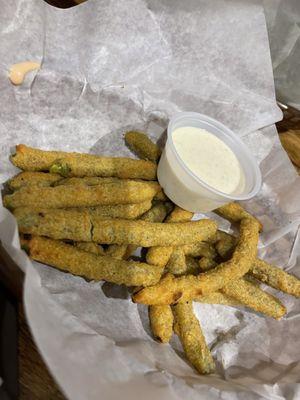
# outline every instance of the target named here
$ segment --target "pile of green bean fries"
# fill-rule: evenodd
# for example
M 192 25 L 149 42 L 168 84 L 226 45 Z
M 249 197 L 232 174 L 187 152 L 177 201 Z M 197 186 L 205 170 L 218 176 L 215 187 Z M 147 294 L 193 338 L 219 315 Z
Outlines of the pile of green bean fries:
M 300 280 L 279 268 L 257 258 L 257 246 L 262 224 L 238 204 L 232 202 L 214 211 L 239 227 L 239 235 L 235 237 L 219 230 L 215 221 L 208 219 L 192 221 L 193 214 L 175 205 L 168 199 L 156 179 L 156 170 L 161 151 L 145 134 L 138 132 L 126 132 L 125 142 L 141 159 L 103 157 L 94 155 L 35 149 L 22 144 L 16 146 L 16 153 L 11 156 L 12 163 L 23 171 L 8 182 L 11 193 L 3 196 L 4 205 L 13 212 L 18 224 L 21 243 L 32 259 L 89 280 L 105 281 L 133 288 L 133 302 L 148 305 L 150 323 L 154 338 L 162 343 L 168 343 L 173 333 L 178 335 L 189 362 L 202 374 L 214 372 L 215 364 L 198 321 L 193 310 L 193 302 L 224 305 L 235 307 L 243 306 L 270 317 L 280 320 L 286 312 L 284 305 L 278 299 L 262 289 L 258 283 L 262 283 L 293 296 L 300 297 Z M 131 256 L 140 246 L 146 249 L 146 257 L 136 262 Z

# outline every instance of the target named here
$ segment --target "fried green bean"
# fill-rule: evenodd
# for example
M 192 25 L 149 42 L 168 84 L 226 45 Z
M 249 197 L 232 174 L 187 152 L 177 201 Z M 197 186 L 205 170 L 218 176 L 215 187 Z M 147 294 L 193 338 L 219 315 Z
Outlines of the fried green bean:
M 215 234 L 216 228 L 216 223 L 211 220 L 203 220 L 191 222 L 179 223 L 155 223 L 138 220 L 137 221 L 127 220 L 102 220 L 98 221 L 96 217 L 91 217 L 93 226 L 93 241 L 106 244 L 135 244 L 136 246 L 149 247 L 161 245 L 168 246 L 177 246 L 205 240 Z
M 170 246 L 155 246 L 157 247 L 153 247 L 149 248 L 146 257 L 147 263 L 151 264 L 152 265 L 159 265 L 163 267 L 165 267 L 167 264 L 169 260 L 173 250 L 174 249 Z
M 143 214 L 139 219 L 148 222 L 162 222 L 165 218 L 167 214 L 168 208 L 168 203 L 157 203 L 152 206 L 152 208 Z M 106 253 L 111 256 L 120 259 L 127 259 L 137 250 L 138 246 L 132 245 L 117 245 L 113 244 L 107 247 Z
M 103 256 L 92 254 L 62 242 L 36 236 L 31 239 L 29 243 L 30 256 L 35 260 L 52 266 L 67 272 L 84 277 L 86 279 L 99 281 L 103 280 L 118 284 L 123 284 L 127 286 L 146 286 L 154 283 L 158 281 L 162 273 L 162 268 L 155 266 L 151 266 L 147 264 L 133 261 L 118 260 L 108 256 Z
M 211 292 L 215 292 L 230 282 L 241 277 L 247 273 L 256 257 L 258 237 L 258 231 L 259 227 L 257 222 L 253 219 L 243 219 L 240 225 L 240 235 L 238 243 L 232 257 L 229 261 L 222 263 L 215 268 L 196 276 L 189 275 L 176 278 L 172 275 L 167 275 L 155 286 L 143 289 L 134 295 L 134 301 L 140 303 L 151 305 L 164 304 L 172 304 L 181 301 L 189 301 L 197 296 Z
M 213 211 L 227 220 L 228 219 L 230 222 L 234 222 L 238 223 L 243 219 L 250 218 L 255 219 L 259 224 L 259 228 L 261 232 L 263 228 L 263 227 L 260 221 L 245 210 L 242 207 L 242 206 L 237 203 L 229 203 L 222 206 L 217 209 Z
M 102 246 L 93 242 L 76 242 L 74 243 L 75 247 L 76 247 L 81 250 L 98 255 L 106 255 Z
M 151 209 L 152 204 L 151 200 L 147 200 L 140 203 L 129 204 L 107 205 L 93 207 L 81 208 L 76 209 L 80 211 L 88 211 L 91 216 L 99 217 L 103 219 L 115 218 L 130 219 L 134 219 L 138 218 L 146 212 Z
M 156 164 L 149 161 L 126 158 L 120 158 L 104 157 L 90 154 L 70 153 L 59 151 L 46 151 L 29 147 L 23 144 L 16 145 L 16 153 L 11 156 L 11 160 L 14 165 L 26 171 L 49 171 L 53 173 L 58 173 L 64 176 L 99 176 L 108 177 L 131 178 L 136 178 L 148 180 L 154 180 L 156 177 Z
M 122 179 L 111 177 L 98 177 L 89 176 L 85 177 L 79 177 L 63 178 L 62 179 L 52 186 L 69 185 L 82 185 L 93 186 L 100 185 L 104 183 L 116 182 L 132 181 L 132 179 Z M 161 201 L 167 201 L 168 199 L 166 196 L 163 192 L 161 188 L 159 188 L 158 192 L 154 195 L 154 200 Z M 159 182 L 155 181 L 148 181 L 149 185 L 151 185 L 151 184 L 156 188 Z M 135 179 L 135 181 L 140 182 L 144 182 L 141 180 Z
M 60 175 L 58 175 L 62 178 L 53 186 L 62 186 L 60 185 L 70 186 L 68 185 L 75 186 L 81 185 L 90 186 L 95 186 L 100 185 L 105 183 L 118 182 L 120 181 L 120 179 L 115 177 L 99 177 L 95 176 L 79 177 L 64 178 Z
M 175 247 L 173 251 L 169 260 L 166 266 L 166 270 L 176 276 L 181 275 L 186 272 L 187 268 L 186 260 L 184 252 L 182 247 Z
M 253 263 L 249 271 L 249 277 L 253 277 L 258 280 L 273 288 L 294 296 L 296 297 L 300 297 L 300 280 L 296 277 L 286 272 L 280 268 L 270 264 L 260 259 L 256 259 Z M 216 244 L 217 251 L 223 258 L 227 258 L 229 254 L 233 252 L 236 242 L 236 238 L 230 235 L 226 235 L 230 238 L 224 241 L 222 240 Z
M 198 266 L 198 261 L 194 258 L 190 256 L 186 256 L 186 267 L 187 265 L 186 274 L 189 275 L 197 275 L 200 273 L 199 264 Z
M 265 292 L 258 286 L 256 282 L 252 282 L 247 276 L 230 282 L 219 290 L 222 294 L 236 300 L 240 304 L 276 319 L 280 319 L 285 314 L 286 310 L 277 298 Z M 206 271 L 215 268 L 217 264 L 215 261 L 203 257 L 199 262 L 200 270 Z
M 227 261 L 220 264 L 215 268 L 199 276 L 200 289 L 203 293 L 214 292 L 221 288 L 229 282 L 233 280 L 241 277 L 247 273 L 256 258 L 259 233 L 259 225 L 255 219 L 246 218 L 241 221 L 240 226 L 240 234 L 237 245 L 230 260 Z
M 188 360 L 201 374 L 207 374 L 213 372 L 215 369 L 215 365 L 209 349 L 207 345 L 198 320 L 194 314 L 192 302 L 183 302 L 185 303 L 180 303 L 173 307 L 173 311 L 175 320 L 174 329 L 180 340 Z
M 275 266 L 267 263 L 262 260 L 258 259 L 253 263 L 250 274 L 260 281 L 276 289 L 296 297 L 300 297 L 300 280 L 294 276 Z
M 216 252 L 213 246 L 207 243 L 203 242 L 198 242 L 200 243 L 196 243 L 188 245 L 183 246 L 183 250 L 186 256 L 197 257 L 205 257 L 213 259 L 217 256 Z
M 162 243 L 168 245 L 172 243 L 179 244 L 183 244 L 208 238 L 215 233 L 216 225 L 214 221 L 208 220 L 204 220 L 186 223 L 167 224 L 159 223 L 154 223 L 138 220 L 137 221 L 116 219 L 104 220 L 98 217 L 90 216 L 88 212 L 80 212 L 57 209 L 48 209 L 41 212 L 35 212 L 34 210 L 23 208 L 18 208 L 14 213 L 18 223 L 20 232 L 25 233 L 50 237 L 56 239 L 67 239 L 77 241 L 91 241 L 102 244 L 133 244 L 137 246 L 148 247 Z
M 219 291 L 215 292 L 212 292 L 205 295 L 198 296 L 194 298 L 194 301 L 206 304 L 216 304 L 230 306 L 242 306 L 242 304 L 240 303 L 235 299 Z
M 80 213 L 87 213 L 91 216 L 94 216 L 103 219 L 119 218 L 126 219 L 135 219 L 143 214 L 151 208 L 152 202 L 150 201 L 144 201 L 146 202 L 132 204 L 118 205 L 108 205 L 93 207 L 87 207 L 69 208 L 65 209 L 66 211 L 70 211 Z M 26 210 L 26 213 L 31 212 L 43 212 L 53 210 L 64 210 L 64 209 L 43 208 L 21 207 L 17 208 L 19 215 L 22 210 Z
M 214 268 L 218 265 L 213 259 L 206 257 L 202 257 L 199 261 L 198 263 L 201 271 L 207 271 Z
M 24 207 L 25 206 L 39 208 L 53 208 L 88 207 L 103 205 L 111 205 L 137 203 L 152 199 L 160 186 L 155 187 L 151 184 L 133 181 L 121 182 L 113 182 L 96 186 L 67 186 L 45 187 L 34 186 L 22 188 L 10 195 L 4 196 L 4 205 L 8 208 Z
M 67 239 L 79 242 L 91 242 L 92 240 L 91 234 L 92 226 L 88 212 L 80 212 L 61 209 L 49 209 L 36 211 L 29 208 L 18 208 L 13 211 L 18 224 L 19 232 L 27 234 L 32 234 L 42 236 L 48 236 L 54 239 Z
M 105 252 L 105 254 L 117 259 L 123 259 L 125 260 L 129 258 L 131 254 L 131 250 L 129 250 L 129 246 L 131 246 L 136 247 L 133 245 L 128 245 L 126 244 L 122 245 L 113 244 L 109 245 Z
M 167 343 L 170 341 L 173 331 L 173 323 L 174 319 L 172 310 L 170 306 L 166 305 L 160 306 L 149 306 L 149 315 L 150 325 L 153 335 L 155 339 L 162 343 Z
M 125 141 L 127 145 L 139 158 L 152 161 L 157 162 L 161 154 L 160 148 L 154 143 L 151 140 L 146 134 L 139 132 L 133 131 L 129 131 L 131 132 L 126 132 L 125 137 Z
M 13 191 L 25 186 L 50 186 L 56 183 L 63 178 L 60 175 L 42 172 L 34 172 L 26 171 L 20 173 L 9 180 L 8 183 L 9 186 Z
M 147 263 L 154 265 L 166 266 L 170 258 L 173 251 L 173 247 L 157 246 L 158 247 L 153 247 L 148 250 L 146 257 Z M 182 222 L 186 222 L 190 221 L 194 214 L 177 206 L 176 205 L 174 209 L 171 213 L 166 220 L 166 222 L 171 223 Z
M 219 230 L 217 234 L 218 236 L 218 240 L 216 244 L 215 243 L 215 247 L 218 253 L 223 259 L 227 259 L 230 258 L 235 247 L 237 242 L 237 239 L 233 236 L 225 232 L 220 231 Z
M 286 313 L 286 309 L 277 298 L 264 291 L 254 284 L 250 282 L 245 279 L 241 278 L 241 279 L 236 280 L 229 283 L 221 289 L 222 293 L 231 297 L 235 299 L 242 304 L 259 312 L 279 320 Z

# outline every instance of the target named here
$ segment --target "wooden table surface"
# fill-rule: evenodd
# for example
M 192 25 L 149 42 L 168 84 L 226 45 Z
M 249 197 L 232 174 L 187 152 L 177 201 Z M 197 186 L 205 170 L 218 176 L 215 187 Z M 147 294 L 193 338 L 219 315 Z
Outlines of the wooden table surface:
M 25 400 L 60 400 L 65 398 L 52 378 L 33 341 L 25 319 L 21 300 L 22 274 L 18 268 L 13 266 L 7 262 L 6 256 L 1 251 L 0 264 L 0 279 L 15 295 L 19 300 L 18 312 L 19 328 L 18 346 L 19 354 L 19 371 L 20 399 Z M 283 144 L 294 163 L 295 167 L 300 169 L 300 118 L 297 112 L 289 109 L 284 112 L 285 117 L 283 121 L 277 124 Z M 5 270 L 1 269 L 1 265 L 5 265 Z

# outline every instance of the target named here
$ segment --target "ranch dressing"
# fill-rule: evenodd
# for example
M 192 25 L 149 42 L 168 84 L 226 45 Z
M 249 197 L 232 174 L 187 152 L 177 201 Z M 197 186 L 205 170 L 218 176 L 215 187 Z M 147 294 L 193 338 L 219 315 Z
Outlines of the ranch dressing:
M 229 146 L 220 139 L 211 133 L 201 128 L 187 126 L 175 129 L 172 133 L 173 142 L 176 150 L 183 163 L 199 178 L 208 185 L 221 192 L 228 194 L 234 193 L 243 189 L 244 183 L 244 174 L 239 161 Z

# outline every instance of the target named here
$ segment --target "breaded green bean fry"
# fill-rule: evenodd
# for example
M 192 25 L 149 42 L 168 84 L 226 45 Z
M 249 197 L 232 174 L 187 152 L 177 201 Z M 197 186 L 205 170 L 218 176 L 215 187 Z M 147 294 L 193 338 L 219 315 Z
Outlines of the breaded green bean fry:
M 148 250 L 146 257 L 146 259 L 149 264 L 156 265 L 166 266 L 170 258 L 173 251 L 173 247 L 157 246 L 158 247 L 153 247 Z M 166 222 L 171 223 L 182 222 L 186 222 L 190 221 L 194 214 L 175 205 L 174 210 L 173 210 L 166 220 Z
M 213 269 L 203 273 L 198 276 L 186 276 L 175 278 L 171 275 L 167 276 L 167 279 L 162 279 L 156 286 L 143 289 L 134 296 L 134 301 L 146 304 L 172 304 L 177 302 L 190 300 L 199 295 L 217 291 L 228 283 L 245 275 L 248 271 L 256 258 L 259 226 L 257 222 L 253 219 L 243 219 L 240 225 L 240 235 L 238 243 L 232 257 L 229 261 L 222 263 Z
M 300 280 L 294 276 L 275 266 L 267 263 L 262 260 L 256 259 L 254 262 L 250 271 L 250 274 L 262 282 L 276 289 L 296 297 L 300 297 Z
M 126 132 L 125 137 L 125 141 L 127 145 L 139 158 L 152 161 L 157 162 L 161 154 L 160 148 L 154 143 L 151 140 L 146 134 L 139 132 L 133 131 L 129 131 L 131 132 Z
M 139 203 L 127 204 L 107 205 L 83 208 L 78 208 L 79 211 L 83 210 L 88 212 L 92 216 L 99 217 L 103 219 L 115 218 L 130 219 L 135 219 L 141 216 L 151 208 L 152 204 L 151 200 L 147 200 Z
M 256 311 L 277 319 L 281 319 L 286 312 L 286 309 L 277 298 L 264 291 L 254 284 L 250 282 L 245 279 L 241 278 L 241 279 L 236 280 L 229 283 L 221 289 L 222 293 L 231 297 L 235 299 L 239 302 Z
M 155 187 L 151 184 L 133 181 L 121 182 L 113 182 L 96 186 L 67 186 L 45 187 L 39 187 L 35 186 L 22 188 L 10 195 L 4 196 L 4 205 L 8 208 L 26 207 L 45 208 L 89 207 L 103 205 L 111 205 L 137 203 L 152 199 L 159 187 Z
M 173 250 L 174 249 L 170 246 L 155 246 L 157 247 L 153 247 L 149 248 L 146 257 L 147 263 L 151 264 L 152 265 L 159 265 L 163 267 L 165 267 L 167 264 L 169 260 Z
M 201 271 L 206 271 L 210 270 L 214 268 L 218 265 L 213 259 L 206 257 L 202 257 L 199 261 L 199 266 Z
M 185 210 L 177 206 L 175 206 L 172 212 L 168 217 L 166 221 L 166 222 L 171 223 L 182 222 L 186 222 L 190 221 L 194 214 L 191 212 Z
M 27 234 L 32 234 L 40 236 L 48 236 L 54 239 L 67 239 L 79 242 L 91 242 L 92 240 L 91 234 L 92 226 L 88 212 L 80 212 L 61 209 L 50 209 L 35 211 L 29 208 L 19 208 L 13 211 L 18 224 L 19 232 Z
M 156 165 L 150 161 L 138 160 L 127 158 L 120 158 L 104 157 L 90 154 L 70 153 L 59 151 L 46 151 L 30 147 L 22 144 L 16 146 L 16 153 L 11 156 L 11 160 L 14 165 L 26 171 L 48 171 L 62 175 L 73 176 L 101 176 L 106 177 L 135 178 L 149 180 L 154 180 L 156 177 Z
M 194 258 L 190 256 L 186 256 L 186 267 L 187 265 L 186 274 L 189 275 L 197 275 L 200 273 L 199 264 L 198 266 L 198 261 Z
M 248 280 L 248 279 L 244 277 L 230 282 L 219 291 L 230 298 L 234 299 L 242 305 L 244 305 L 256 311 L 277 319 L 279 319 L 285 314 L 286 310 L 285 308 L 278 299 L 259 288 L 257 284 Z M 202 258 L 199 262 L 200 268 L 205 271 L 215 268 L 217 263 L 213 260 Z
M 60 175 L 42 172 L 34 172 L 26 171 L 20 173 L 9 180 L 8 184 L 11 189 L 14 190 L 20 189 L 21 187 L 28 186 L 49 186 L 53 185 L 63 178 Z
M 239 222 L 243 219 L 250 218 L 255 219 L 259 224 L 259 228 L 261 232 L 263 228 L 263 227 L 260 221 L 245 210 L 243 208 L 240 204 L 236 203 L 229 203 L 222 206 L 217 209 L 214 212 L 226 219 L 227 219 L 232 222 Z
M 182 247 L 175 247 L 173 251 L 169 260 L 166 266 L 166 270 L 171 273 L 175 275 L 175 276 L 184 274 L 187 270 L 187 266 L 184 252 Z
M 204 240 L 214 235 L 216 228 L 215 222 L 210 220 L 204 220 L 186 223 L 167 224 L 159 223 L 154 223 L 138 220 L 137 221 L 116 219 L 104 220 L 97 217 L 91 216 L 86 212 L 79 212 L 66 210 L 54 209 L 45 210 L 42 212 L 36 212 L 30 209 L 23 208 L 21 209 L 16 209 L 14 213 L 18 223 L 20 232 L 25 233 L 50 237 L 56 239 L 67 239 L 77 241 L 91 241 L 102 244 L 133 244 L 137 246 L 148 247 L 163 243 L 167 245 L 173 243 L 178 245 L 200 240 Z
M 193 257 L 205 257 L 210 258 L 212 259 L 216 257 L 216 252 L 213 246 L 207 243 L 203 242 L 198 242 L 200 243 L 196 243 L 189 245 L 187 245 L 183 246 L 183 250 L 185 254 L 185 255 Z
M 207 345 L 198 320 L 194 314 L 192 302 L 182 302 L 173 307 L 173 311 L 175 320 L 175 332 L 179 337 L 188 360 L 201 374 L 207 374 L 213 372 L 215 369 L 215 365 L 209 349 Z
M 118 218 L 127 219 L 135 219 L 141 215 L 143 215 L 146 211 L 150 209 L 152 204 L 151 200 L 139 203 L 132 204 L 108 205 L 92 207 L 87 207 L 69 208 L 65 209 L 66 211 L 70 211 L 80 213 L 86 213 L 92 216 L 98 217 L 102 219 Z M 36 212 L 41 212 L 53 210 L 64 210 L 64 209 L 43 208 L 29 207 L 18 207 L 17 209 L 19 214 L 23 210 L 27 210 L 27 214 L 29 211 Z
M 252 219 L 247 218 L 242 220 L 240 224 L 240 234 L 237 245 L 230 260 L 227 261 L 220 264 L 215 268 L 209 271 L 199 275 L 199 290 L 201 290 L 203 294 L 216 291 L 233 280 L 241 277 L 247 273 L 256 258 L 259 232 L 259 224 L 255 219 L 251 218 Z
M 111 177 L 98 177 L 89 176 L 85 177 L 79 177 L 63 178 L 55 184 L 52 186 L 69 185 L 73 186 L 76 185 L 81 185 L 94 186 L 99 185 L 105 183 L 115 182 L 116 183 L 122 181 L 122 182 L 127 181 L 132 181 L 132 179 L 122 179 Z M 154 200 L 161 201 L 167 201 L 168 199 L 164 193 L 163 192 L 161 188 L 160 188 L 154 197 Z M 158 183 L 157 181 L 148 181 L 149 185 L 151 185 L 151 184 L 155 187 L 157 187 Z M 142 180 L 136 179 L 134 180 L 138 182 L 143 182 Z
M 118 182 L 120 181 L 120 179 L 115 177 L 99 177 L 95 176 L 79 177 L 63 178 L 60 174 L 61 180 L 57 182 L 54 186 L 62 186 L 60 185 L 70 186 L 68 185 L 75 186 L 81 185 L 90 186 L 95 186 L 100 185 L 105 183 Z
M 132 245 L 123 244 L 125 245 L 110 244 L 112 245 L 109 245 L 105 252 L 105 254 L 117 259 L 121 260 L 122 259 L 126 260 L 130 255 L 129 252 L 129 246 L 134 246 Z
M 74 243 L 75 247 L 76 247 L 81 250 L 98 255 L 106 255 L 102 246 L 93 242 L 76 242 Z
M 80 250 L 73 246 L 57 241 L 36 236 L 31 239 L 29 243 L 30 255 L 34 260 L 47 264 L 67 272 L 84 277 L 90 280 L 94 280 L 98 281 L 103 280 L 118 284 L 123 284 L 127 286 L 146 286 L 154 283 L 158 281 L 162 273 L 162 268 L 155 266 L 151 266 L 147 264 L 131 261 L 118 260 L 110 257 L 97 255 Z
M 208 239 L 215 234 L 216 228 L 216 223 L 211 220 L 203 220 L 191 222 L 179 223 L 152 223 L 139 220 L 135 221 L 131 220 L 99 220 L 95 217 L 91 217 L 93 228 L 92 240 L 98 243 L 109 244 L 135 244 L 136 246 L 149 247 L 161 245 L 168 246 L 178 246 Z
M 249 271 L 249 275 L 271 287 L 296 297 L 300 297 L 300 280 L 296 277 L 288 273 L 280 268 L 270 264 L 260 259 L 256 259 L 253 263 Z M 232 253 L 236 243 L 236 238 L 230 235 L 226 235 L 232 240 L 226 241 L 220 240 L 216 245 L 217 251 L 223 258 L 227 258 L 228 254 Z
M 53 163 L 49 169 L 49 172 L 59 174 L 65 177 L 70 177 L 74 176 L 83 177 L 87 176 L 116 177 L 123 179 L 143 179 L 152 181 L 156 179 L 156 165 L 149 161 L 141 160 L 137 160 L 129 158 L 112 158 L 88 155 L 85 157 L 72 157 L 58 159 Z
M 170 306 L 166 305 L 160 306 L 149 306 L 149 315 L 150 325 L 153 335 L 155 339 L 162 343 L 167 343 L 170 341 L 173 331 L 173 323 L 174 319 L 172 310 Z
M 225 232 L 219 231 L 217 233 L 219 239 L 215 245 L 216 249 L 218 253 L 223 259 L 227 259 L 230 258 L 235 247 L 237 242 L 237 238 Z
M 162 222 L 165 218 L 167 214 L 167 203 L 158 203 L 153 205 L 154 206 L 139 218 L 142 220 L 148 222 Z M 120 259 L 128 259 L 134 252 L 138 247 L 134 245 L 117 245 L 113 244 L 107 247 L 106 253 L 111 256 Z
M 240 306 L 244 305 L 240 303 L 235 299 L 219 291 L 215 292 L 209 293 L 208 294 L 195 297 L 194 301 L 206 304 L 216 304 L 230 306 Z

